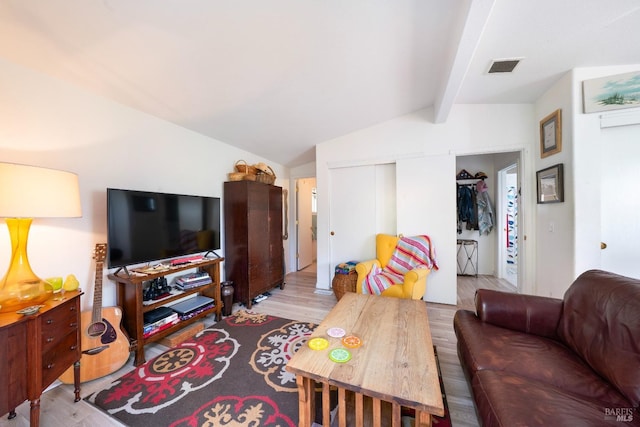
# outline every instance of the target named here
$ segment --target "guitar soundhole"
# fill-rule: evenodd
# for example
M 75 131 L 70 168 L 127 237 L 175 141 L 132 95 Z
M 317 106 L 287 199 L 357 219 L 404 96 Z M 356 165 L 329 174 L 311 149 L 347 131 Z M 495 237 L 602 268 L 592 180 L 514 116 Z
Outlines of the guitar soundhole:
M 102 335 L 106 331 L 107 327 L 103 322 L 96 322 L 92 324 L 87 328 L 87 332 L 90 337 L 98 337 Z

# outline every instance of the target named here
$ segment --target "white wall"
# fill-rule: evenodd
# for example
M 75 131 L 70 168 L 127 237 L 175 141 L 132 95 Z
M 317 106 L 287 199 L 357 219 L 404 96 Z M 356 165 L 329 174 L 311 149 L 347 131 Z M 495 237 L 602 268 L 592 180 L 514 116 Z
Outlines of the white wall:
M 575 278 L 587 269 L 602 268 L 600 243 L 602 239 L 601 230 L 601 191 L 617 191 L 613 188 L 601 189 L 601 139 L 600 122 L 602 117 L 613 113 L 583 113 L 582 80 L 640 70 L 640 65 L 583 68 L 575 69 L 568 73 L 536 102 L 536 116 L 538 121 L 556 109 L 562 107 L 563 133 L 562 151 L 541 160 L 538 149 L 535 162 L 536 171 L 557 163 L 564 163 L 565 179 L 565 203 L 537 206 L 535 217 L 536 227 L 536 287 L 534 292 L 540 295 L 562 297 Z
M 536 127 L 535 171 L 538 171 L 559 163 L 564 163 L 564 203 L 540 204 L 536 205 L 536 286 L 534 292 L 539 295 L 557 297 L 562 297 L 566 289 L 575 278 L 573 268 L 575 257 L 574 248 L 574 203 L 576 195 L 574 191 L 573 130 L 573 114 L 571 73 L 567 73 L 535 103 Z M 562 109 L 562 148 L 560 153 L 551 155 L 543 159 L 540 156 L 539 121 L 558 109 Z
M 333 267 L 329 265 L 329 219 L 325 213 L 329 211 L 329 198 L 327 194 L 329 169 L 333 167 L 377 163 L 397 159 L 439 155 L 462 155 L 524 150 L 525 163 L 524 170 L 529 172 L 532 153 L 537 136 L 533 105 L 455 105 L 447 122 L 443 124 L 433 124 L 433 110 L 423 110 L 407 115 L 319 144 L 316 153 L 319 212 L 318 219 L 318 286 L 329 290 Z M 426 186 L 449 185 L 455 192 L 455 176 L 444 176 L 440 174 L 430 174 L 428 170 L 415 170 L 415 178 Z M 455 267 L 446 275 L 435 272 L 429 276 L 429 286 L 456 287 Z M 455 254 L 456 230 L 453 226 L 448 240 L 433 242 L 439 254 Z M 533 193 L 531 187 L 534 181 L 530 179 L 523 182 L 523 194 L 529 199 Z M 439 216 L 438 200 L 432 200 L 433 208 L 424 215 Z M 355 222 L 360 212 L 346 212 Z M 531 221 L 522 225 L 526 232 L 532 228 Z M 526 252 L 533 239 L 529 239 L 522 245 Z M 527 273 L 531 274 L 534 269 L 529 269 Z M 532 276 L 528 282 L 533 282 Z
M 35 273 L 41 277 L 77 275 L 86 294 L 82 300 L 83 307 L 90 306 L 93 300 L 94 266 L 92 255 L 96 243 L 106 242 L 106 188 L 111 187 L 222 197 L 223 184 L 238 158 L 250 163 L 263 162 L 270 163 L 278 178 L 276 185 L 289 186 L 288 169 L 247 152 L 105 99 L 96 97 L 78 88 L 0 59 L 0 161 L 28 164 L 72 171 L 79 175 L 83 217 L 79 219 L 35 219 L 31 229 L 28 250 L 30 263 Z M 10 256 L 10 244 L 6 226 L 0 227 L 0 271 L 7 269 Z M 103 288 L 104 306 L 115 305 L 115 285 L 105 277 Z M 288 241 L 285 241 L 286 259 L 290 259 Z

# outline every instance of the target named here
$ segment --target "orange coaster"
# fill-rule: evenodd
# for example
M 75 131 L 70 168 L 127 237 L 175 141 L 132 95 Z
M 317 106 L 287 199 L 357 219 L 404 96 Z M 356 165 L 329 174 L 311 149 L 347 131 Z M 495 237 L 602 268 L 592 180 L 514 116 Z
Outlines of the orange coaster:
M 342 339 L 342 343 L 345 347 L 350 348 L 356 348 L 361 346 L 362 344 L 362 340 L 356 336 L 352 335 L 350 335 L 343 338 Z

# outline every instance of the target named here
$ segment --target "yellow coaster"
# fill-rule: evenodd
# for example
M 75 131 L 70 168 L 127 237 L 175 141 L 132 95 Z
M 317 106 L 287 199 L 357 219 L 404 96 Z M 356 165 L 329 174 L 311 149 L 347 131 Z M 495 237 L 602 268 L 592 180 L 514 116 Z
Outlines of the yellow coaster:
M 324 338 L 317 337 L 319 338 L 314 338 L 310 340 L 309 339 L 308 345 L 311 349 L 316 350 L 321 350 L 326 349 L 329 345 L 329 341 Z

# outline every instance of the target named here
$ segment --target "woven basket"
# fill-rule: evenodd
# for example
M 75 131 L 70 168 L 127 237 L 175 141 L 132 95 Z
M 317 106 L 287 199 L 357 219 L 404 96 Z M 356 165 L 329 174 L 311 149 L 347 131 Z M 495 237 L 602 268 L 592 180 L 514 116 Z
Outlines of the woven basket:
M 264 172 L 260 170 L 258 170 L 258 172 L 256 176 L 256 181 L 259 182 L 272 185 L 276 181 L 276 177 L 275 173 L 270 166 L 266 166 L 270 172 Z
M 337 299 L 339 301 L 346 292 L 356 292 L 357 272 L 353 272 L 349 274 L 335 274 L 332 283 L 332 288 Z
M 255 167 L 247 164 L 246 161 L 242 160 L 238 160 L 235 164 L 235 168 L 237 172 L 241 172 L 250 175 L 256 175 L 258 171 Z
M 246 175 L 245 173 L 239 172 L 231 172 L 233 173 L 228 173 L 228 177 L 229 181 L 239 181 L 244 179 Z

